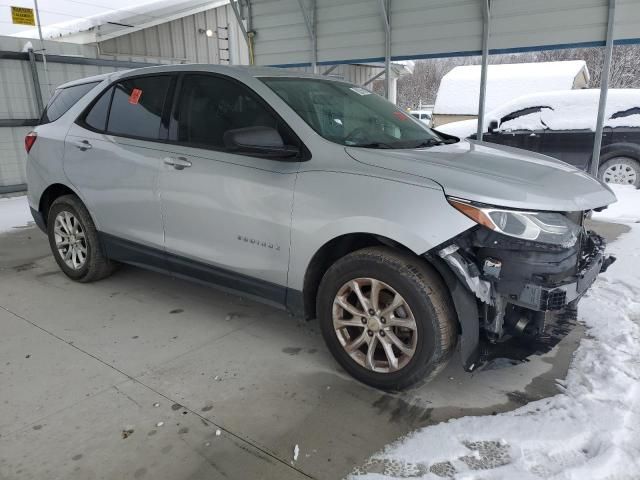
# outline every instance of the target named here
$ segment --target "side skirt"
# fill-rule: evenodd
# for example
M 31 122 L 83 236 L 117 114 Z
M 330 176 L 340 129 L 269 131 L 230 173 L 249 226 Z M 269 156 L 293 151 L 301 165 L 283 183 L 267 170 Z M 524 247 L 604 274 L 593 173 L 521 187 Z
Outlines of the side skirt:
M 99 231 L 99 238 L 107 256 L 113 260 L 155 271 L 169 274 L 175 277 L 213 286 L 224 291 L 242 295 L 273 306 L 286 309 L 297 316 L 304 310 L 299 304 L 302 298 L 302 292 L 279 285 L 191 259 L 166 252 L 160 249 L 143 245 L 108 234 Z

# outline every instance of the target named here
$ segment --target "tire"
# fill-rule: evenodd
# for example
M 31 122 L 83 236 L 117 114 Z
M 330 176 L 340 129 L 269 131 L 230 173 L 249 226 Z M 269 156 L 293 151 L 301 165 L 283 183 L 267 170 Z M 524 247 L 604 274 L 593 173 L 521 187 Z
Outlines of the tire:
M 317 309 L 320 326 L 325 342 L 338 363 L 350 374 L 363 383 L 382 390 L 395 391 L 429 381 L 445 367 L 455 347 L 457 339 L 457 320 L 449 293 L 439 274 L 423 259 L 388 247 L 372 247 L 356 251 L 342 258 L 332 265 L 325 274 L 320 284 L 317 299 Z M 350 311 L 354 305 L 360 305 L 355 288 L 348 294 L 356 278 L 361 293 L 366 296 L 368 291 L 370 304 L 375 281 L 381 283 L 378 308 L 382 313 L 359 319 L 363 323 L 367 320 L 367 326 L 357 325 L 357 317 L 346 310 L 343 303 L 334 303 L 339 295 L 343 302 L 348 301 Z M 412 356 L 406 355 L 396 346 L 391 350 L 398 358 L 394 369 L 382 341 L 387 342 L 393 340 L 392 333 L 397 341 L 403 335 L 402 345 L 409 351 L 408 345 L 413 347 Z M 400 295 L 405 303 L 401 308 L 396 308 L 391 315 L 383 312 L 393 304 L 392 299 L 397 299 L 394 293 Z M 372 364 L 365 357 L 375 336 L 376 340 Z M 365 338 L 365 344 L 349 354 L 346 349 L 356 345 L 361 337 Z M 334 317 L 338 325 L 346 322 L 355 326 L 335 328 Z M 394 325 L 407 325 L 414 324 L 415 330 Z
M 617 149 L 606 153 L 601 156 L 601 162 L 598 173 L 599 179 L 606 183 L 612 183 L 632 185 L 640 189 L 640 150 L 636 149 Z
M 87 209 L 76 195 L 65 195 L 58 198 L 52 203 L 47 216 L 47 232 L 50 246 L 54 257 L 61 270 L 72 280 L 84 283 L 100 280 L 112 274 L 116 265 L 108 259 L 99 240 L 96 228 Z M 78 246 L 85 250 L 84 261 L 80 262 L 80 253 L 75 257 L 78 261 L 76 266 L 67 263 L 56 242 L 56 238 L 65 239 L 60 235 L 68 235 L 66 228 L 60 225 L 56 226 L 56 221 L 59 216 L 68 228 L 65 218 L 74 226 L 79 223 L 74 239 Z M 68 251 L 69 247 L 63 247 L 63 251 Z

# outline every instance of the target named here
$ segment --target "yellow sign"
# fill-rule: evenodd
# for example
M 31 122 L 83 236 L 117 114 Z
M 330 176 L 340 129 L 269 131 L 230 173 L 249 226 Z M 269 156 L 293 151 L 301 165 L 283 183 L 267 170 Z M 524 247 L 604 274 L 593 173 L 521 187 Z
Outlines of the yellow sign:
M 36 26 L 34 14 L 34 10 L 30 8 L 11 6 L 12 22 L 14 24 Z

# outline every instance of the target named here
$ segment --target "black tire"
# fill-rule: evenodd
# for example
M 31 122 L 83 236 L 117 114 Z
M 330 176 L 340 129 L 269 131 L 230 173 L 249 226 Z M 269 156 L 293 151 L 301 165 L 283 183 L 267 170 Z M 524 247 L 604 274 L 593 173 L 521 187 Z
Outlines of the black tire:
M 598 172 L 598 178 L 603 181 L 608 182 L 604 175 L 610 167 L 617 165 L 622 165 L 624 168 L 633 170 L 635 173 L 635 181 L 627 184 L 640 188 L 640 149 L 636 146 L 627 146 L 621 145 L 602 154 L 600 160 L 600 166 Z
M 445 367 L 455 347 L 457 339 L 457 320 L 449 293 L 441 277 L 424 259 L 386 247 L 371 247 L 354 252 L 342 258 L 330 267 L 322 279 L 317 296 L 317 310 L 322 334 L 329 349 L 340 365 L 357 380 L 376 388 L 391 391 L 400 390 L 416 384 L 421 384 L 430 380 Z M 343 348 L 334 330 L 332 312 L 334 299 L 343 285 L 356 278 L 373 278 L 387 284 L 404 298 L 416 321 L 417 341 L 415 352 L 406 365 L 398 370 L 387 373 L 375 372 L 360 365 Z
M 47 216 L 47 232 L 50 246 L 54 257 L 61 270 L 72 280 L 84 283 L 100 280 L 112 274 L 115 268 L 115 263 L 108 259 L 99 240 L 96 228 L 87 209 L 79 198 L 74 195 L 65 195 L 58 198 L 52 203 Z M 87 254 L 84 264 L 78 269 L 72 268 L 65 263 L 64 259 L 56 246 L 54 232 L 55 219 L 63 210 L 71 213 L 79 222 L 84 232 Z

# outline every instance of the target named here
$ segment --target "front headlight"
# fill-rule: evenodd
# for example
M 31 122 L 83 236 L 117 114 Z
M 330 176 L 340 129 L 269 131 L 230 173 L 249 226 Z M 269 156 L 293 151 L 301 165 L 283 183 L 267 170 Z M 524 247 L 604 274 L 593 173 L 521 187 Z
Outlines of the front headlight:
M 475 205 L 465 200 L 454 198 L 448 198 L 449 203 L 455 208 L 479 224 L 500 233 L 525 240 L 551 244 L 569 247 L 575 244 L 581 227 L 559 212 L 535 212 L 504 209 L 499 207 Z

